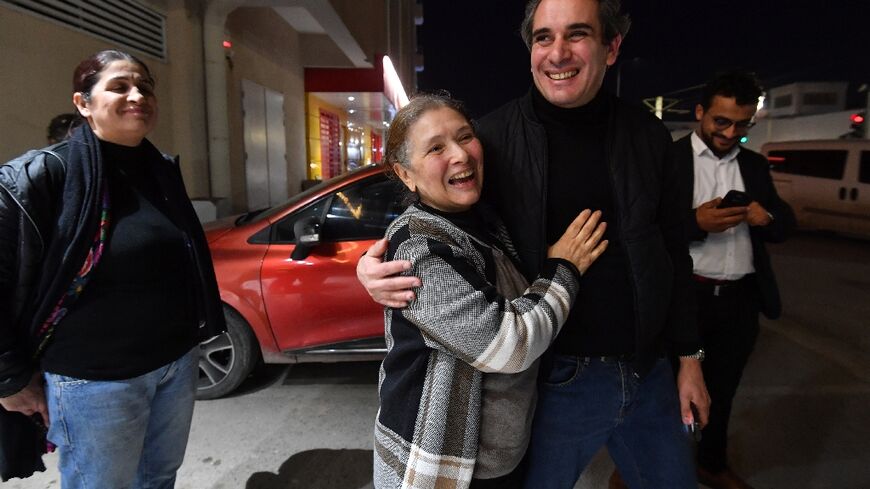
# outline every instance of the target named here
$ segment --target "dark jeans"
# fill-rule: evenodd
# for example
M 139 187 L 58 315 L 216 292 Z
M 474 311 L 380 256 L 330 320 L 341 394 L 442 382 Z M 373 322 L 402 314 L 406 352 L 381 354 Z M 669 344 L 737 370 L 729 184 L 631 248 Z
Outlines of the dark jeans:
M 525 487 L 537 489 L 555 488 L 571 489 L 585 467 L 600 448 L 606 446 L 628 487 L 636 488 L 697 489 L 689 439 L 682 424 L 677 392 L 669 362 L 663 359 L 657 361 L 649 373 L 641 379 L 628 362 L 560 355 L 554 355 L 552 366 L 545 372 L 533 426 Z
M 472 479 L 469 489 L 522 489 L 525 472 L 526 462 L 525 457 L 516 468 L 511 472 L 503 476 L 491 479 Z
M 718 472 L 727 467 L 727 432 L 733 401 L 745 367 L 754 348 L 759 332 L 758 314 L 759 310 L 758 296 L 754 276 L 750 276 L 728 287 L 721 288 L 718 295 L 714 295 L 714 287 L 695 283 L 699 309 L 699 327 L 706 354 L 702 367 L 705 383 L 711 398 L 711 407 L 708 425 L 704 428 L 702 439 L 698 446 L 698 464 L 709 471 Z

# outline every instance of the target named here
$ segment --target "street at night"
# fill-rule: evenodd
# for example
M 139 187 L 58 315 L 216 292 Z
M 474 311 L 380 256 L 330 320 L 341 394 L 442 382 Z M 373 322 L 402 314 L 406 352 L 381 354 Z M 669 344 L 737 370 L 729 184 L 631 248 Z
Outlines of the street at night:
M 870 40 L 870 1 L 697 0 L 154 0 L 108 1 L 0 0 L 0 202 L 0 489 L 175 487 L 179 489 L 601 488 L 698 489 L 870 489 L 870 172 L 870 66 L 862 50 Z
M 865 321 L 870 315 L 870 242 L 825 235 L 804 233 L 771 248 L 785 306 L 783 318 L 774 322 L 763 320 L 761 336 L 736 398 L 731 428 L 730 455 L 733 464 L 755 487 L 777 489 L 864 489 L 870 484 L 870 426 L 866 421 L 866 409 L 870 402 L 870 362 L 866 354 L 870 338 Z M 197 403 L 190 444 L 177 484 L 178 489 L 357 489 L 371 487 L 372 429 L 377 406 L 377 362 L 334 364 L 306 364 L 290 367 L 272 366 L 259 371 L 234 397 Z M 2 485 L 11 489 L 54 489 L 59 487 L 55 456 L 47 456 L 48 471 L 27 480 L 13 480 Z M 605 453 L 600 453 L 575 488 L 604 488 L 613 466 Z

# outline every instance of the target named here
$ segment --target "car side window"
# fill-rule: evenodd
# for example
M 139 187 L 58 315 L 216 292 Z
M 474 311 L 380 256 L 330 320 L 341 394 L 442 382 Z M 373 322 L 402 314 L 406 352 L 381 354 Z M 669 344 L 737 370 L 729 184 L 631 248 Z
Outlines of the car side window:
M 378 239 L 384 236 L 387 227 L 402 211 L 398 182 L 377 176 L 335 193 L 321 229 L 321 240 L 326 241 L 342 241 L 368 239 Z
M 297 221 L 308 218 L 314 218 L 319 222 L 322 218 L 325 205 L 330 201 L 330 196 L 319 200 L 300 211 L 292 214 L 284 218 L 273 226 L 273 231 L 271 242 L 275 244 L 290 244 L 295 243 L 294 225 Z

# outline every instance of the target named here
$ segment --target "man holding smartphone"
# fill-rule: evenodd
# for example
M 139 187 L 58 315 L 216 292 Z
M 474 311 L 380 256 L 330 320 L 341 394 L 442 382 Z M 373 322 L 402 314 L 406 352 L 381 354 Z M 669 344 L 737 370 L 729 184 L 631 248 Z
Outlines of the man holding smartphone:
M 739 70 L 720 74 L 704 86 L 700 103 L 696 107 L 697 130 L 675 143 L 674 154 L 682 174 L 683 200 L 691 215 L 685 220 L 693 262 L 694 286 L 697 298 L 699 328 L 705 351 L 702 369 L 711 400 L 709 422 L 698 445 L 698 476 L 700 482 L 715 489 L 751 489 L 750 485 L 732 471 L 727 464 L 727 432 L 732 403 L 745 366 L 754 347 L 759 331 L 758 312 L 771 319 L 777 318 L 781 311 L 780 297 L 764 242 L 782 242 L 794 227 L 795 221 L 791 208 L 778 196 L 769 173 L 769 165 L 765 157 L 740 146 L 739 142 L 752 126 L 761 89 L 754 75 Z

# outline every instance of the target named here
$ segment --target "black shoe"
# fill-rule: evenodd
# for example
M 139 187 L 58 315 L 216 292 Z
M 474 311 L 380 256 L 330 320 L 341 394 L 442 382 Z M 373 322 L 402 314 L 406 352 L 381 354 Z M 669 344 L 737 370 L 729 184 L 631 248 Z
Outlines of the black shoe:
M 698 466 L 697 472 L 699 482 L 704 485 L 712 489 L 755 489 L 731 470 L 727 468 L 719 472 L 714 473 Z

